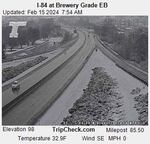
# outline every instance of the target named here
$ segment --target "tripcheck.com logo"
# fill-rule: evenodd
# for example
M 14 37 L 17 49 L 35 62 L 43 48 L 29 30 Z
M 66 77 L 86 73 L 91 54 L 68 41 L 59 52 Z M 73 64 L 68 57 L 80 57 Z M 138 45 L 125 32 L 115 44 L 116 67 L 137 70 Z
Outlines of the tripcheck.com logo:
M 82 127 L 52 127 L 54 133 L 55 132 L 61 133 L 66 132 L 95 132 L 95 128 L 89 128 L 91 127 L 86 128 Z
M 18 28 L 21 26 L 26 26 L 27 24 L 27 22 L 23 21 L 19 21 L 21 22 L 9 22 L 9 26 L 13 27 L 12 28 L 10 35 L 9 33 L 9 38 L 18 38 L 18 34 L 19 36 L 18 32 Z

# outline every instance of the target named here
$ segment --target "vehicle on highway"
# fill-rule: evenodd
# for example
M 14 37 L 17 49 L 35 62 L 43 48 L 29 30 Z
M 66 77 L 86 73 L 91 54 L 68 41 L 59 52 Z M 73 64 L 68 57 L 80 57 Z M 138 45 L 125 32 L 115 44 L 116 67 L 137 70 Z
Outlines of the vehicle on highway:
M 74 33 L 77 33 L 77 30 L 75 28 Z
M 14 81 L 12 84 L 12 91 L 19 91 L 20 87 L 20 83 L 19 85 L 18 81 Z

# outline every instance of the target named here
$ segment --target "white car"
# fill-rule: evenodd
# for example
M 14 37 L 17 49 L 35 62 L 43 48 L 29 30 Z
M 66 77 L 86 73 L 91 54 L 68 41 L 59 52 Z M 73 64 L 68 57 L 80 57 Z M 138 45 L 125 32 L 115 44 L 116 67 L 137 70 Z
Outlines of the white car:
M 14 81 L 12 84 L 12 90 L 15 91 L 19 90 L 20 88 L 20 83 L 19 85 L 18 81 Z

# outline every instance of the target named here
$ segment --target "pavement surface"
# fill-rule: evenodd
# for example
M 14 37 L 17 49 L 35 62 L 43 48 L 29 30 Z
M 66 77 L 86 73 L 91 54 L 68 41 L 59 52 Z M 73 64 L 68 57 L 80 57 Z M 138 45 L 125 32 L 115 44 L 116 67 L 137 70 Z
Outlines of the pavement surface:
M 145 90 L 148 91 L 148 90 L 147 86 L 140 81 L 134 77 L 127 73 L 116 65 L 115 63 L 106 56 L 97 48 L 97 51 L 94 51 L 93 53 L 84 67 L 81 71 L 73 81 L 66 89 L 55 103 L 40 117 L 36 123 L 36 125 L 60 125 L 64 118 L 70 115 L 68 111 L 73 105 L 75 101 L 79 99 L 82 95 L 83 93 L 83 89 L 85 89 L 89 83 L 92 72 L 92 70 L 96 67 L 103 67 L 107 73 L 109 75 L 113 78 L 118 82 L 118 86 L 117 91 L 121 94 L 122 98 L 122 101 L 121 99 L 123 105 L 122 109 L 124 112 L 124 121 L 130 122 L 128 121 L 137 122 L 138 122 L 138 114 L 135 108 L 134 109 L 135 103 L 134 97 L 131 93 L 132 90 L 136 88 L 141 88 L 145 87 Z M 117 119 L 121 118 L 116 116 L 115 114 L 116 119 Z
M 92 35 L 88 36 L 88 34 L 87 33 L 79 32 L 79 39 L 71 48 L 66 51 L 55 60 L 48 64 L 38 71 L 22 81 L 20 83 L 21 88 L 19 92 L 14 94 L 11 89 L 8 90 L 3 92 L 3 106 L 5 106 L 6 105 L 25 91 L 31 88 L 31 85 L 33 85 L 39 82 L 39 78 L 45 80 L 39 84 L 38 87 L 35 87 L 26 94 L 25 98 L 18 103 L 3 115 L 3 117 L 2 121 L 3 125 L 20 125 L 29 124 L 33 122 L 39 115 L 53 103 L 64 89 L 69 83 L 73 77 L 77 74 L 77 72 L 81 67 L 93 49 L 94 47 L 94 40 Z M 48 74 L 54 71 L 55 69 L 55 72 L 51 75 Z M 59 66 L 61 67 L 57 70 L 56 70 Z M 67 61 L 67 63 L 64 62 Z

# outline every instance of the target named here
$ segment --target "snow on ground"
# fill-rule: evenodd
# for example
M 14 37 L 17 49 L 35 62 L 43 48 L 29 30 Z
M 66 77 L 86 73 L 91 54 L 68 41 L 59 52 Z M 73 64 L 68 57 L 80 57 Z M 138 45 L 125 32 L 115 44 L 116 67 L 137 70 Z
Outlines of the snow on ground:
M 37 40 L 36 39 L 35 44 L 41 44 L 45 42 L 45 40 L 41 39 Z
M 55 50 L 51 52 L 38 55 L 35 56 L 22 59 L 12 61 L 3 63 L 2 65 L 2 69 L 12 66 L 16 66 L 24 62 L 30 61 L 34 59 L 39 56 L 43 56 L 47 57 L 51 59 L 61 52 L 62 52 L 63 49 L 57 49 L 59 50 Z
M 69 115 L 68 109 L 70 109 L 73 105 L 73 104 L 78 98 L 82 96 L 83 91 L 87 86 L 88 82 L 89 82 L 92 71 L 91 69 L 95 68 L 96 67 L 104 67 L 106 72 L 113 78 L 117 79 L 118 85 L 118 89 L 123 97 L 124 108 L 125 112 L 125 120 L 130 121 L 138 121 L 138 114 L 135 108 L 134 107 L 135 104 L 134 97 L 131 93 L 132 90 L 138 87 L 141 88 L 146 87 L 147 90 L 147 86 L 121 69 L 122 68 L 117 67 L 114 62 L 113 62 L 109 59 L 103 54 L 99 51 L 94 51 L 92 55 L 87 63 L 82 70 L 74 80 L 63 93 L 56 101 L 45 113 L 38 121 L 35 125 L 56 125 L 60 124 L 63 120 L 63 118 Z
M 21 49 L 19 46 L 14 48 L 13 47 L 13 51 L 10 51 L 10 47 L 6 48 L 6 53 L 7 55 L 15 53 L 26 49 L 29 49 L 35 46 L 30 45 L 32 46 L 23 45 Z
M 26 49 L 30 49 L 30 50 L 35 48 L 35 46 L 33 45 L 29 46 L 25 45 L 23 45 L 21 49 L 19 46 L 14 48 L 13 47 L 13 51 L 10 51 L 10 47 L 9 46 L 6 50 L 6 53 L 7 55 L 15 53 Z M 53 37 L 49 39 L 49 44 L 52 45 L 53 45 L 54 41 L 55 42 L 57 43 L 62 41 L 63 37 Z M 45 42 L 45 40 L 41 39 L 35 41 L 35 45 L 39 45 Z
M 57 43 L 62 41 L 63 39 L 63 37 L 53 37 L 49 39 L 49 42 L 54 43 L 52 42 L 56 42 Z

